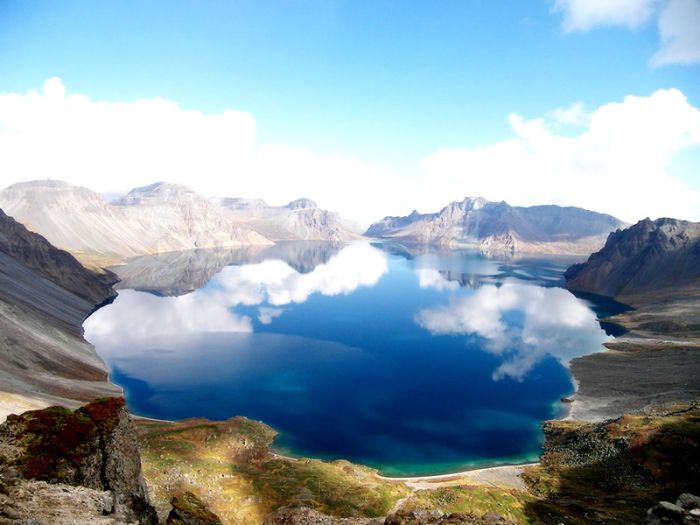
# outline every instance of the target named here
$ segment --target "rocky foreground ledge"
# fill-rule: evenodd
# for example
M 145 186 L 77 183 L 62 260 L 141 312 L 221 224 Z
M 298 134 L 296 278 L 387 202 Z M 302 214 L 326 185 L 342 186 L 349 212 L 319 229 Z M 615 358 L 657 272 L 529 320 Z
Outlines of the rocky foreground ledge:
M 156 512 L 149 503 L 145 482 L 142 473 L 135 428 L 125 407 L 123 398 L 104 398 L 73 411 L 58 406 L 11 416 L 0 427 L 0 523 L 85 523 L 111 524 L 124 523 L 154 524 L 158 522 Z

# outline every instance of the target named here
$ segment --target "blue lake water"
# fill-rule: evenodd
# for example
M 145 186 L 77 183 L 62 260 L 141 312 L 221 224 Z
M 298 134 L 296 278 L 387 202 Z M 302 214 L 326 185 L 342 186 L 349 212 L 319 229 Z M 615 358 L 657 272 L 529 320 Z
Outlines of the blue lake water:
M 136 259 L 119 270 L 123 288 L 113 304 L 99 310 L 85 322 L 86 336 L 109 365 L 113 380 L 125 388 L 128 404 L 134 413 L 157 418 L 176 419 L 199 416 L 220 420 L 239 414 L 266 422 L 281 432 L 275 446 L 286 453 L 327 459 L 342 458 L 376 467 L 388 475 L 435 474 L 478 465 L 535 460 L 541 450 L 541 421 L 564 414 L 560 398 L 572 393 L 573 385 L 567 365 L 571 358 L 599 351 L 608 337 L 597 321 L 592 305 L 561 288 L 563 272 L 573 259 L 536 259 L 498 260 L 467 251 L 415 253 L 399 246 L 361 242 L 342 246 L 317 243 L 289 243 L 263 249 L 188 252 Z

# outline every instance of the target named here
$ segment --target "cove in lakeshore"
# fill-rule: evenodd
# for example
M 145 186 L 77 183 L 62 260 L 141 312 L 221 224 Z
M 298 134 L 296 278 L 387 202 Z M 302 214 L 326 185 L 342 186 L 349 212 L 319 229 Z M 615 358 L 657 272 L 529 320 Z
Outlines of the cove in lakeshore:
M 397 245 L 362 242 L 347 244 L 290 242 L 263 248 L 184 252 L 135 259 L 119 269 L 121 291 L 114 303 L 97 311 L 85 323 L 85 335 L 109 365 L 112 380 L 124 387 L 129 408 L 136 414 L 163 419 L 202 417 L 219 420 L 238 415 L 265 422 L 280 432 L 274 447 L 285 454 L 326 459 L 345 459 L 377 468 L 387 476 L 442 474 L 482 466 L 537 460 L 542 442 L 541 421 L 564 415 L 559 399 L 574 391 L 567 363 L 573 358 L 601 350 L 608 336 L 596 320 L 596 309 L 609 316 L 620 306 L 610 303 L 597 305 L 562 289 L 562 272 L 577 258 L 491 259 L 472 251 L 414 251 Z

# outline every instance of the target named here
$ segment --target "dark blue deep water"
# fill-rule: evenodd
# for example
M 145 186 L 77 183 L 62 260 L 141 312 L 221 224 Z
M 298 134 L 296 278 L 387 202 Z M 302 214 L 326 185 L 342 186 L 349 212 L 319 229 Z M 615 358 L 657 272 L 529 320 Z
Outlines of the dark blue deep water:
M 308 243 L 290 243 L 263 250 L 195 252 L 136 259 L 118 271 L 124 281 L 118 299 L 85 321 L 86 335 L 109 365 L 113 380 L 125 388 L 130 409 L 139 415 L 175 419 L 198 416 L 221 420 L 239 414 L 266 422 L 281 432 L 275 446 L 287 453 L 322 458 L 343 458 L 373 466 L 390 475 L 441 473 L 477 465 L 534 460 L 539 455 L 541 421 L 564 414 L 559 399 L 574 391 L 567 365 L 571 358 L 600 350 L 607 337 L 589 303 L 561 288 L 561 276 L 570 259 L 497 260 L 467 251 L 415 253 L 399 246 L 363 243 L 342 246 Z

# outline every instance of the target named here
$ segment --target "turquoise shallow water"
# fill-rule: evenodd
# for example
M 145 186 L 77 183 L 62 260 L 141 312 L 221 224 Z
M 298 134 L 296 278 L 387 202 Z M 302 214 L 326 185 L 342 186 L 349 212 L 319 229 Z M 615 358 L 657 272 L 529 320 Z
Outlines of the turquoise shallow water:
M 568 259 L 497 261 L 469 251 L 414 253 L 395 246 L 358 243 L 344 246 L 278 248 L 270 252 L 217 254 L 220 268 L 210 263 L 213 255 L 199 254 L 180 269 L 171 259 L 135 260 L 136 277 L 124 279 L 124 285 L 145 290 L 122 290 L 115 303 L 98 311 L 85 323 L 86 335 L 111 367 L 113 380 L 124 386 L 131 409 L 138 414 L 166 419 L 202 416 L 220 420 L 237 414 L 264 421 L 281 431 L 275 445 L 286 453 L 323 458 L 343 458 L 377 467 L 388 475 L 436 474 L 477 466 L 535 460 L 541 445 L 540 421 L 562 415 L 559 399 L 573 391 L 567 364 L 571 358 L 600 350 L 607 337 L 589 304 L 559 287 Z M 188 280 L 208 283 L 190 294 L 170 296 L 188 288 Z M 158 277 L 172 280 L 174 275 L 181 280 L 158 289 Z M 211 279 L 201 279 L 202 267 L 213 267 Z

